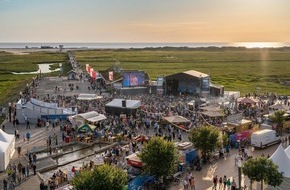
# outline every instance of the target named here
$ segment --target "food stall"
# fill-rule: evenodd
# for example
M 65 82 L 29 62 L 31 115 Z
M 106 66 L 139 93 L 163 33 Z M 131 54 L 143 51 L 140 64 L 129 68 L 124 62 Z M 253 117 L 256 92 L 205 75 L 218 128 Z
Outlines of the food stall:
M 175 145 L 178 149 L 180 157 L 179 156 L 179 161 L 181 162 L 178 167 L 178 171 L 182 171 L 184 170 L 183 166 L 186 164 L 191 164 L 196 160 L 198 159 L 198 152 L 197 150 L 193 148 L 193 144 L 190 142 L 185 142 L 179 143 L 181 142 L 176 142 Z

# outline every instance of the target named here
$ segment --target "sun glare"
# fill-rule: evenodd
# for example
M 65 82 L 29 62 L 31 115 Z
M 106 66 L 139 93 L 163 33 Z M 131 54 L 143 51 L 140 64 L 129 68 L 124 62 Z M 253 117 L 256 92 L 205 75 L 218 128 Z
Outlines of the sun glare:
M 232 44 L 235 46 L 239 46 L 249 48 L 274 48 L 283 47 L 284 45 L 283 43 L 277 42 L 240 42 Z

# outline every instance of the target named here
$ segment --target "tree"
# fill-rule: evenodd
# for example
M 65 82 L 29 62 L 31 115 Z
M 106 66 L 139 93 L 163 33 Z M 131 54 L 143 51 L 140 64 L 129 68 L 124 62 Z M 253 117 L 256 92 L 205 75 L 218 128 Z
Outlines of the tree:
M 189 139 L 193 144 L 194 147 L 201 151 L 202 158 L 206 161 L 209 159 L 211 153 L 218 147 L 219 137 L 219 131 L 216 127 L 208 126 L 202 126 L 204 127 L 196 128 L 198 127 L 193 128 L 190 132 Z
M 273 163 L 273 161 L 264 157 L 260 157 L 256 158 L 253 158 L 248 160 L 243 164 L 242 169 L 243 173 L 249 178 L 251 182 L 256 181 L 261 182 L 261 189 L 263 190 L 263 185 L 264 181 L 265 183 L 275 187 L 280 185 L 283 181 L 283 173 L 278 172 L 278 166 Z
M 284 116 L 282 116 L 286 113 L 284 111 L 280 110 L 278 111 L 277 111 L 273 114 L 275 115 L 270 116 L 270 118 L 273 122 L 277 124 L 276 130 L 278 133 L 282 133 L 283 124 L 285 120 Z
M 83 171 L 77 176 L 73 178 L 72 183 L 74 187 L 75 190 L 94 190 L 98 189 L 107 190 L 122 190 L 124 186 L 125 186 L 127 182 L 127 178 L 126 173 L 122 170 L 110 165 L 105 164 L 100 166 L 99 166 L 92 171 Z
M 144 166 L 145 172 L 156 177 L 158 179 L 160 179 L 160 177 L 166 177 L 172 174 L 177 167 L 178 157 L 178 151 L 173 142 L 171 142 L 159 137 L 154 137 L 149 140 L 149 142 L 143 147 L 141 155 L 139 155 Z

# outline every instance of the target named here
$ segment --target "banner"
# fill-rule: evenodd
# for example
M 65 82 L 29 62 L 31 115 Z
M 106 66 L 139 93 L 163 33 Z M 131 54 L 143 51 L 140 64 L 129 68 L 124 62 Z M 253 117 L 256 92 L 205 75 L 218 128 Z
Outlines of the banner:
M 88 71 L 87 69 L 88 74 L 90 74 L 91 68 L 92 67 L 88 66 Z
M 92 74 L 92 78 L 95 79 L 96 79 L 96 71 L 93 71 Z
M 88 67 L 89 69 L 89 64 L 86 64 L 86 71 L 89 72 Z
M 90 68 L 90 73 L 89 73 L 92 78 L 92 75 L 94 71 L 94 69 L 92 68 Z
M 109 71 L 109 80 L 112 81 L 113 81 L 113 71 Z

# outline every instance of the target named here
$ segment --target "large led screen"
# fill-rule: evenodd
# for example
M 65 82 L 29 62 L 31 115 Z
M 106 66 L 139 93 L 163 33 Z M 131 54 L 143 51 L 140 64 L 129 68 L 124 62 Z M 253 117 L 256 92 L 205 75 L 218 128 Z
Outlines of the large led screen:
M 133 72 L 124 72 L 123 75 L 123 87 L 131 87 L 144 85 L 145 76 L 144 72 L 141 72 L 135 71 Z

